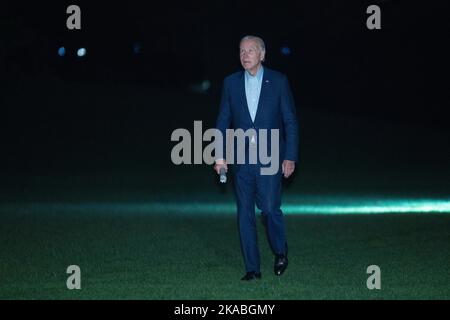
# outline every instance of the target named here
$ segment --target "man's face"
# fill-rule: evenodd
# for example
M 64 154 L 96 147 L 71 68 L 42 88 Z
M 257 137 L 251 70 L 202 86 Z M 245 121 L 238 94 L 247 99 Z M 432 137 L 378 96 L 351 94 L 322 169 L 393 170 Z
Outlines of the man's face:
M 253 74 L 257 71 L 261 63 L 264 58 L 264 54 L 261 50 L 257 42 L 251 39 L 248 39 L 241 42 L 240 47 L 240 60 L 243 68 Z

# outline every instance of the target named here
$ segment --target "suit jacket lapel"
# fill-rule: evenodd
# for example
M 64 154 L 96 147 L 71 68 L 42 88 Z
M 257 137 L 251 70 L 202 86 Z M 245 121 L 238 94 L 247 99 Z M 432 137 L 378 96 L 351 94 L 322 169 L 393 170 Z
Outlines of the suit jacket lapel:
M 258 115 L 263 112 L 262 107 L 263 109 L 264 103 L 264 99 L 266 98 L 267 92 L 267 86 L 270 85 L 269 77 L 269 73 L 267 68 L 264 68 L 263 79 L 262 79 L 260 95 L 259 97 L 257 110 L 256 112 L 255 119 L 254 123 L 256 123 L 258 119 Z
M 248 106 L 246 94 L 245 89 L 245 71 L 243 71 L 241 75 L 240 85 L 239 86 L 239 90 L 241 91 L 240 95 L 242 100 L 242 104 L 245 110 L 243 110 L 246 114 L 250 123 L 253 123 Z M 255 119 L 256 121 L 256 116 Z

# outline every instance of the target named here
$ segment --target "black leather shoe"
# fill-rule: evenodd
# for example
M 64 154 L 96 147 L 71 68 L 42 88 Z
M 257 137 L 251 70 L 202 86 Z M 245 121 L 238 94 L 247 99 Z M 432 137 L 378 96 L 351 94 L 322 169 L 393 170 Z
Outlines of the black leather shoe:
M 247 281 L 257 279 L 261 279 L 261 273 L 257 272 L 247 272 L 246 275 L 241 278 L 241 280 Z
M 288 265 L 288 260 L 287 255 L 283 255 L 277 255 L 275 256 L 274 271 L 275 275 L 279 276 L 283 274 L 286 269 Z

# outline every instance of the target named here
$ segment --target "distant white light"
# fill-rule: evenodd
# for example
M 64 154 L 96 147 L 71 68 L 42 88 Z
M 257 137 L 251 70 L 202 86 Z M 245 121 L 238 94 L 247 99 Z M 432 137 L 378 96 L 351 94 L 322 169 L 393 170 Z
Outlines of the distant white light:
M 66 52 L 64 47 L 60 47 L 58 50 L 58 54 L 61 58 L 62 57 L 64 56 Z
M 208 92 L 208 91 L 211 87 L 211 82 L 208 80 L 203 80 L 202 82 L 190 85 L 190 90 L 194 92 L 204 94 Z
M 80 57 L 81 57 L 85 56 L 87 52 L 85 48 L 79 48 L 77 52 L 77 56 Z
M 205 91 L 209 90 L 211 86 L 211 82 L 209 80 L 206 80 L 202 81 L 201 85 L 201 89 L 204 91 Z

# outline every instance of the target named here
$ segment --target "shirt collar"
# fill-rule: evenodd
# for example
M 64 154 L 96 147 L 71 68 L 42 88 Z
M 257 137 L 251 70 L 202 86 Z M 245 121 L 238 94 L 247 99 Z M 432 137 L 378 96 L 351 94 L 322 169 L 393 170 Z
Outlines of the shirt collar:
M 264 73 L 264 69 L 262 65 L 261 65 L 257 72 L 255 76 L 253 76 L 247 71 L 245 71 L 245 76 L 247 80 L 253 79 L 257 79 L 260 83 L 262 81 L 263 73 Z

